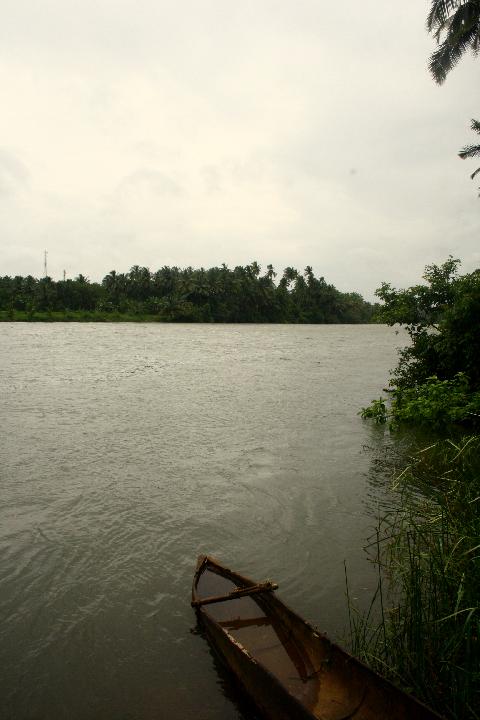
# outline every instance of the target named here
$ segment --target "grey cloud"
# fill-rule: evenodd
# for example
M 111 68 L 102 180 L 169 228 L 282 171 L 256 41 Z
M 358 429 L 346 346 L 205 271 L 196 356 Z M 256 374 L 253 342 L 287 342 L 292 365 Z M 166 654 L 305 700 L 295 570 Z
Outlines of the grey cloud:
M 475 81 L 480 61 L 465 58 L 442 89 L 435 86 L 425 66 L 433 45 L 424 28 L 426 10 L 413 0 L 398 8 L 381 0 L 327 4 L 312 0 L 247 0 L 240 4 L 231 0 L 141 0 L 85 0 L 79 4 L 57 0 L 3 0 L 0 31 L 2 96 L 0 170 L 3 233 L 11 238 L 7 270 L 15 274 L 30 252 L 35 269 L 46 241 L 60 264 L 99 278 L 115 265 L 156 264 L 159 251 L 170 264 L 242 264 L 253 259 L 281 267 L 309 265 L 339 287 L 369 293 L 384 279 L 398 285 L 413 282 L 426 263 L 442 261 L 450 251 L 465 260 L 465 270 L 478 262 L 478 199 L 469 175 L 477 165 L 458 161 L 457 148 L 473 140 L 467 123 L 475 114 Z M 29 183 L 29 172 L 19 157 L 27 157 L 35 182 Z
M 142 168 L 131 173 L 122 179 L 115 190 L 114 195 L 123 198 L 131 196 L 138 193 L 147 193 L 153 196 L 180 196 L 183 192 L 182 187 L 170 177 L 158 171 L 146 168 Z
M 19 160 L 13 153 L 5 149 L 0 149 L 0 196 L 8 196 L 14 194 L 18 191 L 28 186 L 30 176 L 27 168 L 24 163 Z
M 205 165 L 200 168 L 200 175 L 202 179 L 207 193 L 216 193 L 233 188 L 244 186 L 257 187 L 263 183 L 276 183 L 279 179 L 270 160 L 265 157 L 263 153 L 255 153 L 246 158 L 224 158 L 220 163 Z
M 218 166 L 212 165 L 208 165 L 200 168 L 200 174 L 204 183 L 206 192 L 210 194 L 217 193 L 221 191 L 223 183 L 222 180 L 222 175 L 221 171 Z

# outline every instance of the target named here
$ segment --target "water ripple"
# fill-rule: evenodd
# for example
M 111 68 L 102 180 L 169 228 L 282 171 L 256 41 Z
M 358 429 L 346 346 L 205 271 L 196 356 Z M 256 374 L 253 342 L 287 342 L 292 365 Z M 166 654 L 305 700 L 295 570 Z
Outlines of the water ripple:
M 368 586 L 368 563 L 361 558 L 361 546 L 371 522 L 368 504 L 386 496 L 386 485 L 372 480 L 369 456 L 360 448 L 375 441 L 355 414 L 384 386 L 399 340 L 385 327 L 107 325 L 42 325 L 16 324 L 3 326 L 0 359 L 2 444 L 0 448 L 0 669 L 3 685 L 0 707 L 1 720 L 76 720 L 177 718 L 198 720 L 198 696 L 205 698 L 204 720 L 231 720 L 242 716 L 219 677 L 204 640 L 189 631 L 195 623 L 188 600 L 196 554 L 208 551 L 256 578 L 273 577 L 280 582 L 282 596 L 325 630 L 336 632 L 343 621 L 338 595 L 343 593 L 343 558 L 353 565 L 353 583 Z

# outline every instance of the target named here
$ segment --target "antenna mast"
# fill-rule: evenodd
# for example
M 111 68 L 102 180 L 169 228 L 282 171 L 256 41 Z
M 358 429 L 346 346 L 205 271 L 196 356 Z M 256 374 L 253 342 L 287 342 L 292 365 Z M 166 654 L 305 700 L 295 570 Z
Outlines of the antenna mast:
M 44 273 L 45 279 L 47 276 L 47 257 L 48 253 L 46 249 L 44 252 Z

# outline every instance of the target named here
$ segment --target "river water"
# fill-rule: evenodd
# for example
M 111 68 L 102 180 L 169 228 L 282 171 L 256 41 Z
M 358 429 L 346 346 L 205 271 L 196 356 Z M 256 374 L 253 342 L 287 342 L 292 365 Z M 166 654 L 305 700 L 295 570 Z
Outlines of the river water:
M 369 600 L 373 578 L 362 548 L 374 522 L 376 507 L 384 502 L 389 480 L 372 471 L 372 455 L 385 441 L 383 432 L 358 418 L 357 411 L 380 393 L 396 360 L 396 347 L 403 342 L 386 326 L 184 325 L 162 324 L 1 324 L 0 329 L 0 717 L 4 720 L 228 720 L 253 717 L 213 658 L 206 640 L 197 632 L 188 597 L 197 554 L 207 552 L 254 579 L 272 578 L 280 584 L 280 596 L 322 630 L 340 638 L 346 617 L 344 566 L 346 560 L 353 593 L 361 604 Z

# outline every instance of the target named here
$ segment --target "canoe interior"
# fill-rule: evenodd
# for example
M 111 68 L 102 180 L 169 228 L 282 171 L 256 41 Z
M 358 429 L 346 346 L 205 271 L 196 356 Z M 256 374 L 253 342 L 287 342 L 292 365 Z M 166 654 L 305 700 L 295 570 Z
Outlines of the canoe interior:
M 220 626 L 232 639 L 241 645 L 251 656 L 276 677 L 288 690 L 300 700 L 310 705 L 317 696 L 317 678 L 313 675 L 310 682 L 306 681 L 315 671 L 308 656 L 297 645 L 292 635 L 275 615 L 270 614 L 259 596 L 251 596 L 206 606 L 203 611 Z M 208 569 L 200 576 L 197 588 L 199 598 L 228 593 L 237 587 L 235 582 Z
M 197 611 L 217 649 L 267 717 L 317 718 L 323 720 L 388 720 L 425 720 L 439 717 L 408 695 L 400 691 L 329 641 L 281 602 L 273 593 L 269 592 L 203 606 Z M 200 558 L 191 596 L 196 599 L 225 594 L 237 588 L 253 585 L 252 581 L 224 568 L 213 559 Z

